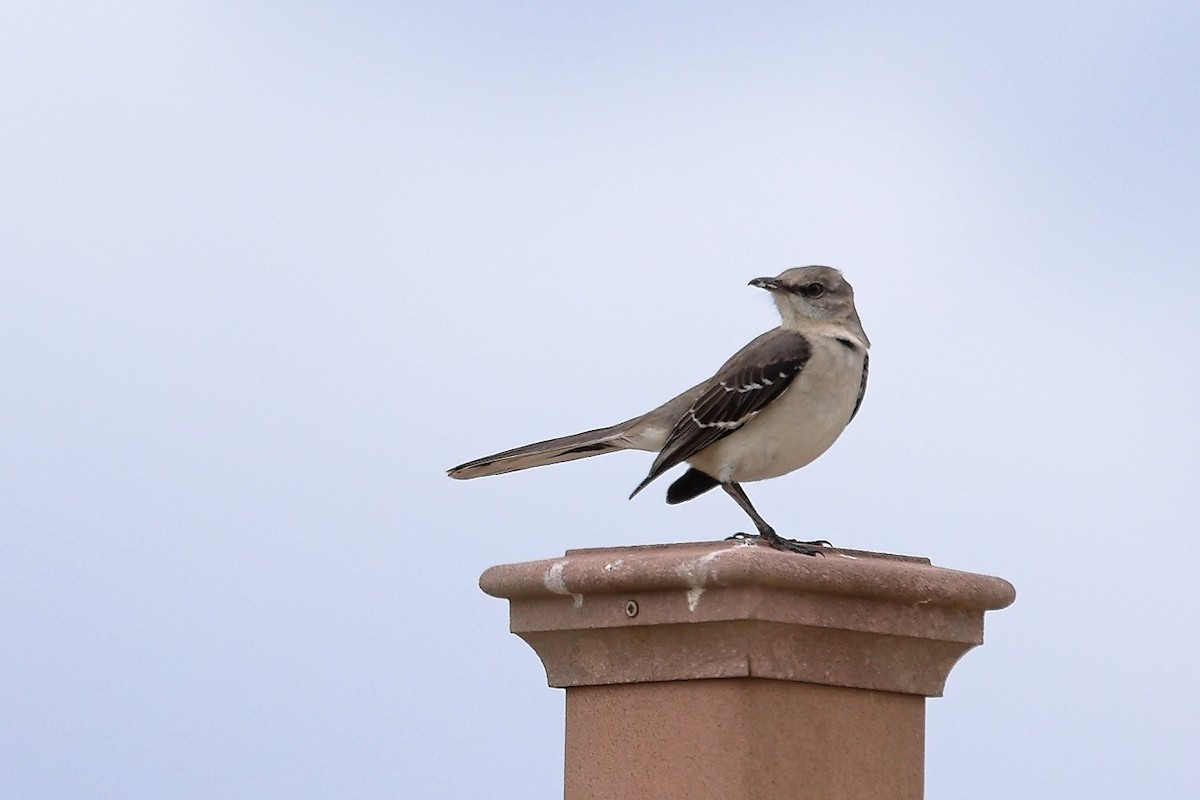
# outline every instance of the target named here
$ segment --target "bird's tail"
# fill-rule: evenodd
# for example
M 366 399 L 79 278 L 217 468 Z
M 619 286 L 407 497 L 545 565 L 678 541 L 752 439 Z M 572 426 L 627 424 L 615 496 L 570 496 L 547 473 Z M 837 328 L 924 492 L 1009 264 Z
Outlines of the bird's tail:
M 504 473 L 578 459 L 629 448 L 633 445 L 625 438 L 627 422 L 611 427 L 593 430 L 523 446 L 470 461 L 448 470 L 448 476 L 458 479 L 468 479 Z

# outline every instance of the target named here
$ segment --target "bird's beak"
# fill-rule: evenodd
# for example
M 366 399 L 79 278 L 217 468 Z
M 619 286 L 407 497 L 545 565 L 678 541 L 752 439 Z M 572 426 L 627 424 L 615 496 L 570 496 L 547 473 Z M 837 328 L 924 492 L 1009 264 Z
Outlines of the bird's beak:
M 775 278 L 769 277 L 759 277 L 750 281 L 748 285 L 768 290 L 769 291 L 775 291 L 781 288 L 779 281 Z

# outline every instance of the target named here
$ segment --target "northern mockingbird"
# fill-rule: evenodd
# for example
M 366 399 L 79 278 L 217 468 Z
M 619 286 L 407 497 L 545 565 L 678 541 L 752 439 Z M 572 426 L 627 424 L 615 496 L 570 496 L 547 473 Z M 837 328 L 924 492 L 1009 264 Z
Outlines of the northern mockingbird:
M 740 484 L 781 476 L 810 463 L 830 447 L 859 410 L 867 383 L 869 342 L 855 308 L 852 288 L 839 271 L 822 265 L 788 269 L 775 278 L 756 278 L 748 284 L 771 292 L 782 319 L 780 326 L 757 337 L 728 360 L 712 377 L 653 410 L 613 426 L 536 443 L 470 461 L 449 470 L 450 477 L 465 480 L 629 449 L 658 452 L 646 478 L 634 489 L 631 498 L 665 472 L 686 461 L 691 467 L 667 489 L 668 504 L 683 503 L 719 485 L 754 521 L 759 535 L 738 534 L 784 550 L 814 555 L 820 542 L 801 542 L 780 537 L 754 508 Z

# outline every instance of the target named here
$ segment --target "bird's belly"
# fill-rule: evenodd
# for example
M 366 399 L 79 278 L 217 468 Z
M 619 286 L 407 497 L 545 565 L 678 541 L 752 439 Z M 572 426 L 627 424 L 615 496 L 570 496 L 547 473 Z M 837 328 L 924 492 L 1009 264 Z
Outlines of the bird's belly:
M 855 376 L 852 362 L 828 365 L 834 372 L 841 373 L 821 381 L 806 380 L 803 374 L 778 399 L 745 425 L 699 453 L 690 460 L 691 465 L 721 481 L 748 482 L 781 476 L 811 463 L 833 444 L 847 425 L 857 400 L 861 375 L 861 359 Z

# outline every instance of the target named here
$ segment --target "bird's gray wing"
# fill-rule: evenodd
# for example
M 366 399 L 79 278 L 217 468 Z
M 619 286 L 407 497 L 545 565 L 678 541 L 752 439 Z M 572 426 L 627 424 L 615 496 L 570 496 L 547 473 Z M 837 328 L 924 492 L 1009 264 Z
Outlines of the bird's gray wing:
M 656 478 L 742 426 L 764 409 L 785 390 L 804 367 L 811 355 L 811 345 L 800 332 L 777 328 L 758 337 L 729 359 L 708 383 L 699 396 L 676 421 L 648 474 L 630 496 L 635 495 Z

